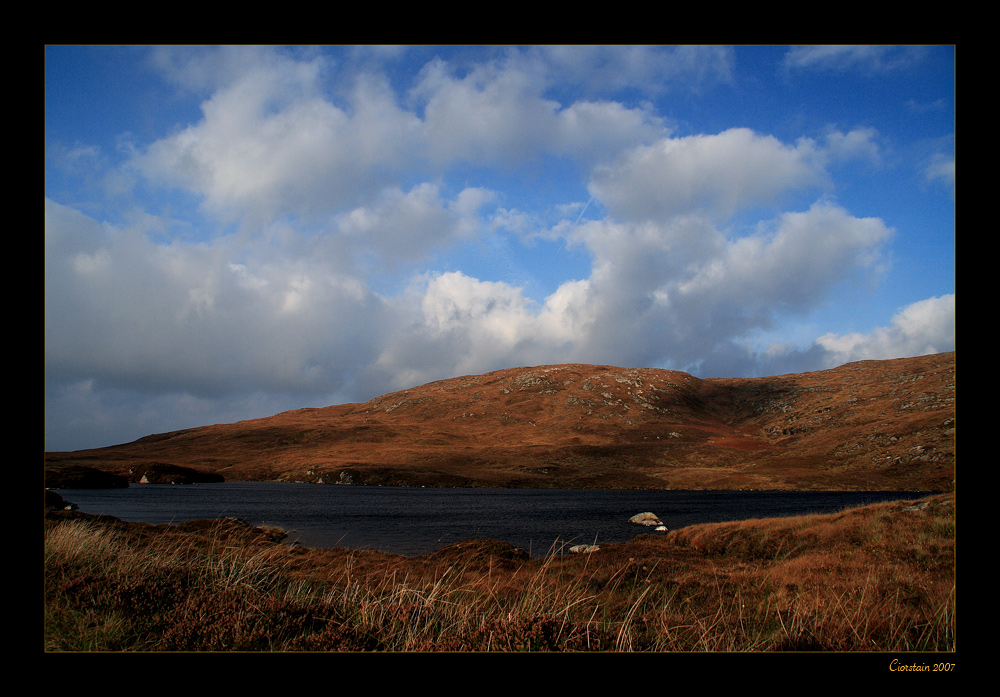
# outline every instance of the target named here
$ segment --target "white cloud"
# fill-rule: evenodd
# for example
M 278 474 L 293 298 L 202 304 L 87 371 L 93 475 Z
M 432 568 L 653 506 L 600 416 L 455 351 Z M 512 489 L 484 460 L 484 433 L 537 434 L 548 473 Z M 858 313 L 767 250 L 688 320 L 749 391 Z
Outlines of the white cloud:
M 441 164 L 465 159 L 480 164 L 520 161 L 538 152 L 547 141 L 559 106 L 557 102 L 541 97 L 544 83 L 536 76 L 525 72 L 486 64 L 460 78 L 452 74 L 451 66 L 437 59 L 424 67 L 420 80 L 413 93 L 424 100 L 424 134 L 428 155 Z
M 348 206 L 366 205 L 411 166 L 430 167 L 429 174 L 457 162 L 512 165 L 548 154 L 573 157 L 587 163 L 609 157 L 620 148 L 650 141 L 664 131 L 661 121 L 644 108 L 629 108 L 611 101 L 576 101 L 564 107 L 543 95 L 548 83 L 543 72 L 515 60 L 482 64 L 460 77 L 442 59 L 428 62 L 406 100 L 417 107 L 404 108 L 385 80 L 369 72 L 357 75 L 338 103 L 324 90 L 325 62 L 319 59 L 301 61 L 259 50 L 221 50 L 177 59 L 171 50 L 161 62 L 179 82 L 215 89 L 201 105 L 202 120 L 155 142 L 136 154 L 132 165 L 147 178 L 177 186 L 203 197 L 205 209 L 227 220 L 250 216 L 258 225 L 286 215 L 318 218 Z
M 527 365 L 551 362 L 611 362 L 624 365 L 653 365 L 669 361 L 688 369 L 741 337 L 768 327 L 784 314 L 806 313 L 820 305 L 834 288 L 876 264 L 879 248 L 892 234 L 878 219 L 859 219 L 830 204 L 817 204 L 807 211 L 782 215 L 755 235 L 730 240 L 702 218 L 681 218 L 665 223 L 617 223 L 593 220 L 572 230 L 573 243 L 588 246 L 594 258 L 589 278 L 566 281 L 539 306 L 525 297 L 522 289 L 505 283 L 483 281 L 458 272 L 437 275 L 413 291 L 411 302 L 420 306 L 421 327 L 396 331 L 379 364 L 383 369 L 420 364 L 422 377 L 447 375 L 451 366 L 462 372 L 480 372 L 505 365 Z
M 136 145 L 120 175 L 142 174 L 131 210 L 92 214 L 46 199 L 46 367 L 52 415 L 91 408 L 94 417 L 76 426 L 101 431 L 132 411 L 138 438 L 164 413 L 195 426 L 209 413 L 244 418 L 300 406 L 366 398 L 440 378 L 516 365 L 571 362 L 678 367 L 793 364 L 793 350 L 752 358 L 741 345 L 790 315 L 806 315 L 827 301 L 834 289 L 878 268 L 880 250 L 893 233 L 880 218 L 858 218 L 829 197 L 837 162 L 880 163 L 879 133 L 865 127 L 802 138 L 791 144 L 745 127 L 675 138 L 652 106 L 635 96 L 709 88 L 732 80 L 730 48 L 542 47 L 514 51 L 477 64 L 431 59 L 409 85 L 377 72 L 380 49 L 360 49 L 339 55 L 349 70 L 309 50 L 156 48 L 153 59 L 172 83 L 199 95 L 200 118 L 145 145 Z M 948 346 L 948 296 L 912 306 L 872 334 L 823 335 L 812 349 L 832 361 Z M 543 299 L 532 275 L 549 260 L 528 253 L 564 244 L 589 262 L 545 279 Z M 549 185 L 547 165 L 555 161 L 570 182 L 544 194 L 550 208 L 521 205 L 535 196 L 532 184 Z M 86 145 L 64 151 L 68 165 L 108 160 Z M 802 66 L 828 64 L 835 57 L 802 50 L 791 54 Z M 200 200 L 207 217 L 170 207 L 186 196 Z M 953 183 L 953 159 L 928 170 L 928 177 Z M 158 198 L 168 186 L 181 190 L 179 199 Z M 140 395 L 158 394 L 141 415 Z M 587 83 L 590 89 L 571 93 L 565 85 Z M 497 180 L 479 178 L 499 164 Z M 834 52 L 841 63 L 858 52 Z M 465 265 L 474 253 L 480 272 Z
M 460 77 L 456 76 L 451 65 L 436 59 L 425 66 L 411 94 L 423 104 L 422 135 L 428 158 L 439 165 L 460 161 L 474 162 L 478 166 L 497 164 L 507 166 L 549 154 L 573 156 L 584 161 L 594 161 L 608 156 L 619 148 L 645 142 L 662 132 L 663 126 L 659 119 L 643 108 L 628 108 L 615 101 L 576 101 L 566 106 L 544 95 L 550 79 L 539 66 L 515 60 L 485 64 Z
M 630 109 L 617 102 L 582 101 L 573 103 L 558 113 L 553 129 L 551 150 L 558 155 L 566 154 L 587 163 L 595 163 L 611 159 L 618 153 L 639 143 L 652 142 L 664 132 L 664 126 L 660 119 L 643 109 Z
M 525 315 L 527 301 L 520 290 L 502 282 L 486 282 L 471 278 L 460 272 L 449 272 L 437 276 L 430 281 L 422 300 L 422 313 L 427 326 L 439 333 L 457 330 L 467 332 L 470 326 L 475 325 L 502 346 L 508 347 L 516 342 L 519 322 Z
M 543 63 L 552 80 L 594 91 L 613 92 L 636 88 L 652 94 L 681 87 L 696 91 L 719 84 L 731 83 L 734 59 L 732 49 L 724 46 L 599 46 L 565 45 L 536 47 L 530 54 L 531 58 Z
M 135 229 L 111 230 L 89 220 L 87 232 L 60 237 L 69 211 L 50 202 L 49 238 L 72 240 L 76 250 L 55 245 L 48 254 L 52 272 L 48 362 L 55 372 L 95 375 L 110 384 L 154 384 L 178 391 L 221 394 L 250 384 L 290 392 L 331 393 L 342 389 L 351 373 L 371 387 L 399 387 L 403 379 L 436 378 L 458 371 L 479 372 L 504 365 L 581 360 L 646 366 L 667 360 L 692 363 L 746 332 L 769 326 L 778 312 L 807 312 L 835 286 L 869 263 L 889 232 L 879 220 L 860 220 L 827 203 L 782 216 L 752 235 L 734 237 L 718 224 L 744 208 L 779 198 L 788 190 L 825 181 L 816 148 L 808 143 L 789 148 L 775 139 L 740 128 L 717 135 L 665 140 L 633 150 L 613 167 L 597 167 L 592 188 L 615 217 L 551 231 L 588 250 L 593 259 L 590 277 L 565 281 L 541 306 L 527 299 L 522 288 L 457 272 L 436 274 L 402 297 L 377 297 L 363 275 L 369 259 L 389 265 L 422 259 L 432 250 L 476 234 L 480 209 L 494 194 L 471 186 L 447 201 L 436 184 L 420 183 L 408 191 L 386 187 L 377 198 L 332 217 L 330 227 L 299 231 L 284 225 L 270 225 L 250 241 L 230 237 L 200 244 L 156 245 Z M 274 187 L 274 180 L 248 184 L 247 198 L 253 187 Z M 269 171 L 290 177 L 294 168 L 271 167 Z M 204 125 L 215 122 L 209 108 Z
M 953 199 L 955 192 L 955 156 L 940 154 L 933 155 L 930 165 L 927 166 L 925 173 L 927 180 L 933 182 L 938 182 L 944 186 L 950 191 Z
M 785 58 L 785 67 L 797 69 L 820 69 L 835 70 L 858 69 L 869 71 L 885 71 L 911 65 L 922 58 L 927 50 L 922 46 L 857 45 L 820 45 L 818 46 L 795 46 L 788 51 Z
M 148 55 L 149 64 L 168 81 L 184 90 L 199 94 L 211 93 L 239 81 L 250 71 L 281 71 L 292 77 L 299 76 L 298 84 L 309 84 L 309 75 L 322 68 L 322 59 L 317 57 L 303 60 L 292 60 L 270 47 L 262 46 L 221 46 L 209 48 L 200 46 L 156 46 L 151 49 Z
M 603 203 L 615 217 L 627 220 L 661 220 L 679 215 L 698 213 L 717 218 L 728 218 L 741 208 L 772 203 L 792 190 L 826 185 L 827 178 L 813 145 L 807 141 L 791 148 L 773 137 L 757 134 L 746 128 L 736 128 L 714 135 L 703 135 L 663 139 L 652 145 L 638 147 L 628 152 L 614 164 L 596 167 L 590 185 L 590 192 Z
M 852 361 L 874 359 L 885 359 L 928 354 L 955 350 L 955 296 L 950 294 L 918 301 L 904 308 L 892 318 L 890 326 L 880 327 L 869 333 L 853 333 L 842 335 L 831 333 L 825 334 L 816 339 L 816 344 L 827 352 L 826 362 L 829 367 Z
M 359 254 L 369 254 L 390 265 L 400 262 L 422 260 L 430 251 L 447 243 L 473 235 L 477 227 L 479 209 L 493 198 L 492 193 L 480 188 L 468 188 L 460 192 L 453 202 L 442 200 L 438 185 L 423 183 L 404 193 L 397 188 L 385 189 L 375 204 L 355 208 L 334 218 L 336 231 L 347 238 Z
M 268 247 L 248 253 L 229 238 L 210 244 L 154 244 L 135 229 L 113 230 L 84 219 L 58 204 L 47 202 L 46 295 L 45 318 L 47 370 L 54 376 L 89 375 L 105 386 L 138 386 L 207 395 L 246 391 L 247 386 L 312 393 L 338 390 L 371 349 L 381 327 L 379 303 L 363 284 L 348 276 L 333 273 L 321 260 L 275 257 Z M 242 264 L 231 261 L 242 255 Z
M 588 317 L 587 332 L 576 337 L 573 347 L 583 355 L 600 356 L 600 360 L 646 365 L 672 361 L 681 368 L 694 366 L 722 346 L 758 330 L 769 328 L 780 316 L 805 314 L 818 307 L 839 284 L 878 270 L 879 249 L 893 234 L 880 220 L 855 218 L 838 206 L 820 202 L 803 212 L 785 213 L 750 235 L 731 239 L 704 218 L 682 216 L 666 222 L 618 223 L 595 221 L 574 229 L 572 240 L 589 248 L 593 255 L 593 272 L 588 280 L 585 309 L 575 308 Z
M 364 195 L 390 181 L 388 176 L 414 155 L 406 139 L 418 120 L 397 107 L 387 89 L 373 81 L 359 80 L 351 96 L 351 112 L 332 103 L 320 91 L 318 68 L 288 61 L 253 64 L 233 82 L 220 89 L 202 104 L 203 120 L 152 144 L 133 163 L 145 176 L 184 188 L 204 197 L 205 206 L 219 216 L 251 215 L 260 223 L 289 214 L 310 217 L 327 214 L 341 206 L 354 204 Z
M 783 310 L 802 312 L 810 308 L 838 283 L 851 277 L 857 270 L 872 266 L 877 259 L 877 250 L 892 234 L 880 219 L 858 219 L 837 206 L 821 203 L 804 212 L 785 213 L 760 233 L 728 242 L 722 254 L 702 265 L 697 274 L 678 288 L 683 296 L 726 298 L 739 299 L 742 314 L 755 307 L 768 313 Z
M 877 142 L 878 134 L 875 129 L 865 127 L 855 129 L 845 133 L 835 129 L 830 130 L 825 136 L 826 151 L 831 159 L 840 161 L 859 160 L 866 161 L 875 167 L 881 164 L 881 153 Z

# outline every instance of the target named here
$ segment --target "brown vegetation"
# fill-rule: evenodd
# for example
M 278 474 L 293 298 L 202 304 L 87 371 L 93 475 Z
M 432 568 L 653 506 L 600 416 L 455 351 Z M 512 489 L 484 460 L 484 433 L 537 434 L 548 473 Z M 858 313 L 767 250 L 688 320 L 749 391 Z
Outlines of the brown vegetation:
M 440 381 L 355 404 L 296 410 L 265 418 L 148 436 L 130 444 L 83 451 L 45 454 L 47 470 L 80 464 L 131 477 L 152 463 L 223 475 L 228 480 L 279 480 L 391 485 L 604 488 L 902 490 L 943 491 L 953 490 L 955 445 L 955 356 L 953 352 L 905 359 L 860 362 L 818 372 L 749 379 L 699 379 L 676 371 L 585 365 L 563 365 L 513 369 Z
M 45 514 L 45 650 L 52 651 L 670 651 L 692 652 L 751 651 L 951 652 L 955 650 L 955 517 L 953 493 L 919 500 L 878 504 L 833 514 L 691 526 L 662 536 L 646 535 L 584 555 L 567 554 L 557 545 L 541 560 L 505 543 L 470 539 L 424 557 L 410 558 L 370 551 L 300 548 L 279 542 L 280 535 L 232 520 L 171 525 L 127 524 L 116 519 L 65 512 Z

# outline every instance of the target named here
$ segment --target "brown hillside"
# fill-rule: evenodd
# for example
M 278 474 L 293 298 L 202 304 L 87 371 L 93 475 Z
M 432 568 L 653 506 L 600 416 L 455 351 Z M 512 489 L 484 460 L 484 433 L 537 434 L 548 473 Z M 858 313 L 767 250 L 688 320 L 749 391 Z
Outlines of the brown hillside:
M 265 418 L 148 436 L 132 443 L 98 449 L 45 455 L 47 471 L 78 464 L 129 475 L 155 464 L 185 467 L 235 480 L 277 480 L 396 485 L 601 488 L 905 490 L 941 491 L 953 489 L 955 450 L 955 353 L 951 352 L 913 358 L 852 363 L 830 370 L 753 379 L 700 379 L 677 371 L 586 365 L 561 365 L 510 369 L 438 381 L 357 404 L 295 410 Z

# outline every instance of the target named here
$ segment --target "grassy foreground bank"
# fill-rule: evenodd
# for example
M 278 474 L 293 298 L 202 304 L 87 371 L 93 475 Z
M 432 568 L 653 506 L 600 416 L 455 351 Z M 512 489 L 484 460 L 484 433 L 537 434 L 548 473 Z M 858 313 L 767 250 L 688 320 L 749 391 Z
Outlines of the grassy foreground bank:
M 44 564 L 44 647 L 46 651 L 666 651 L 689 652 L 754 651 L 955 652 L 955 510 L 953 493 L 918 500 L 884 503 L 830 514 L 692 526 L 656 536 L 641 534 L 630 542 L 604 546 L 592 554 L 570 554 L 557 545 L 541 560 L 507 544 L 483 540 L 461 542 L 419 559 L 348 549 L 309 549 L 280 543 L 280 534 L 230 519 L 170 525 L 127 524 L 116 519 L 65 512 L 46 513 Z

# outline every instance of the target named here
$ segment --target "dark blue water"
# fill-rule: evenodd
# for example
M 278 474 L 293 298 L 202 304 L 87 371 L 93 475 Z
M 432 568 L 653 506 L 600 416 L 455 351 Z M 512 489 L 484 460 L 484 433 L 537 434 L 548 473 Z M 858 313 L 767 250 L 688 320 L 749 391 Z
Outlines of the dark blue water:
M 486 538 L 510 542 L 537 557 L 546 554 L 554 545 L 622 542 L 652 531 L 626 522 L 636 513 L 652 511 L 671 529 L 701 523 L 832 512 L 864 504 L 920 497 L 914 492 L 779 492 L 491 489 L 439 489 L 247 482 L 231 482 L 216 484 L 182 485 L 139 484 L 124 489 L 58 490 L 61 495 L 87 513 L 112 515 L 123 520 L 162 524 L 231 516 L 255 525 L 274 524 L 290 532 L 289 539 L 311 547 L 348 547 L 380 550 L 405 555 L 424 555 L 453 542 L 474 538 Z

